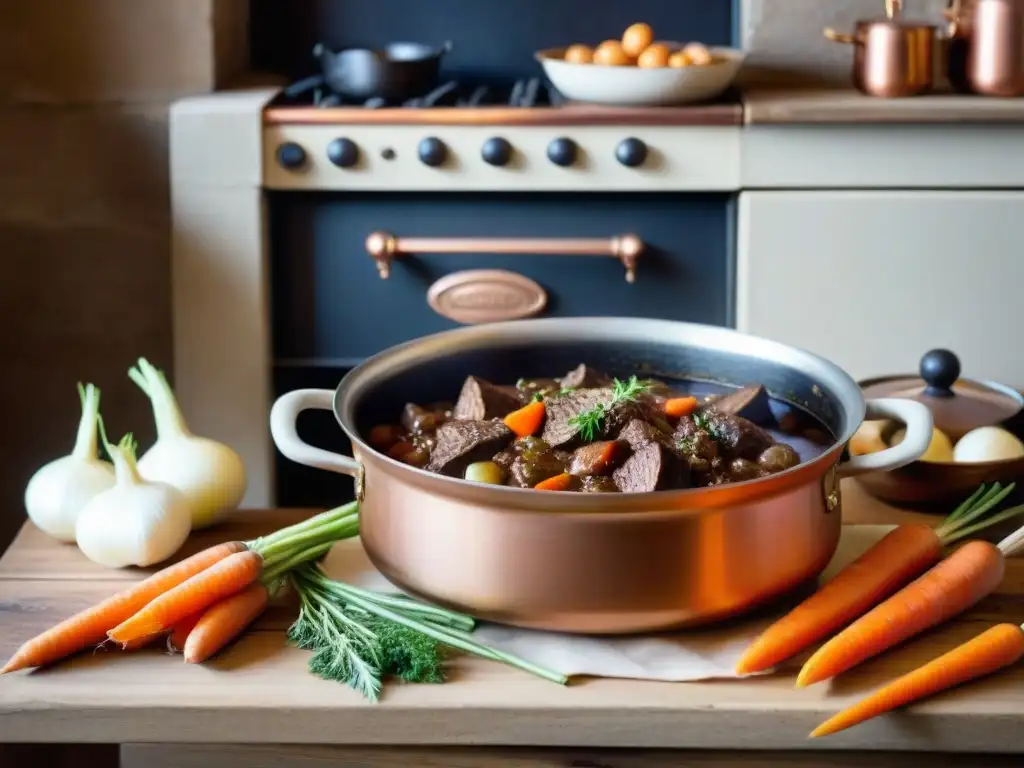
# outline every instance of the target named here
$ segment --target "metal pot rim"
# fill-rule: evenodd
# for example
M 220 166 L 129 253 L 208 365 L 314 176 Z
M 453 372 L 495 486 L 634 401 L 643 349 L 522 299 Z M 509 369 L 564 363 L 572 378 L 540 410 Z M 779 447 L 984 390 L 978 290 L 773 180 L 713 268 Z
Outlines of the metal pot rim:
M 713 508 L 734 504 L 742 497 L 773 495 L 824 473 L 838 459 L 843 447 L 864 419 L 866 404 L 860 388 L 852 377 L 835 364 L 809 351 L 722 327 L 646 318 L 593 317 L 528 319 L 471 326 L 440 332 L 397 345 L 372 356 L 346 374 L 336 388 L 333 400 L 334 416 L 352 443 L 357 455 L 369 457 L 389 472 L 401 472 L 404 480 L 437 492 L 470 498 L 477 502 L 527 509 L 563 507 L 568 511 L 635 509 L 643 501 L 651 509 L 690 508 Z M 526 340 L 605 340 L 620 338 L 623 342 L 654 341 L 731 351 L 748 357 L 760 357 L 802 372 L 829 391 L 842 408 L 844 430 L 831 448 L 815 458 L 772 476 L 711 487 L 613 494 L 539 493 L 531 489 L 487 485 L 440 475 L 404 464 L 374 450 L 359 436 L 354 423 L 354 406 L 361 394 L 395 373 L 428 361 L 457 346 L 464 348 L 491 348 L 519 344 Z

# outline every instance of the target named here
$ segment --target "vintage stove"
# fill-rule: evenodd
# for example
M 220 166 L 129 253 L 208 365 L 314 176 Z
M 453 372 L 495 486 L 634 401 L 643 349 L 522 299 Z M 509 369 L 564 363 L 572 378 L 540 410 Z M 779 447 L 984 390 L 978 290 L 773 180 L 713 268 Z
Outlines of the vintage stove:
M 416 100 L 398 104 L 376 102 L 346 103 L 309 78 L 282 88 L 254 88 L 187 99 L 174 105 L 171 117 L 175 385 L 194 428 L 238 447 L 250 471 L 246 505 L 326 505 L 349 493 L 349 483 L 289 463 L 275 452 L 268 433 L 268 411 L 276 395 L 298 387 L 332 387 L 354 364 L 394 344 L 466 323 L 532 316 L 632 315 L 734 325 L 734 201 L 740 185 L 740 105 L 735 98 L 693 107 L 621 108 L 565 103 L 540 80 L 526 78 L 504 86 L 448 82 Z M 333 450 L 345 450 L 345 439 L 328 417 L 299 424 L 307 440 Z

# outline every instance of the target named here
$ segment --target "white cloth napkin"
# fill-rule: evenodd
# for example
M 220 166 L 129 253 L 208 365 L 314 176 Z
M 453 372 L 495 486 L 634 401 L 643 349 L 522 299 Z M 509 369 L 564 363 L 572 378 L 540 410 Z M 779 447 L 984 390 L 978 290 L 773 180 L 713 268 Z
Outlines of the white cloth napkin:
M 681 682 L 714 679 L 736 678 L 734 667 L 745 648 L 775 617 L 730 623 L 726 626 L 686 631 L 665 635 L 635 636 L 620 638 L 574 636 L 514 628 L 482 622 L 474 633 L 481 641 L 534 663 L 570 676 L 579 675 Z M 372 565 L 356 539 L 332 551 L 324 566 L 331 576 L 364 588 L 384 592 L 398 592 Z M 844 526 L 836 553 L 821 576 L 821 581 L 826 581 L 894 527 L 887 525 Z

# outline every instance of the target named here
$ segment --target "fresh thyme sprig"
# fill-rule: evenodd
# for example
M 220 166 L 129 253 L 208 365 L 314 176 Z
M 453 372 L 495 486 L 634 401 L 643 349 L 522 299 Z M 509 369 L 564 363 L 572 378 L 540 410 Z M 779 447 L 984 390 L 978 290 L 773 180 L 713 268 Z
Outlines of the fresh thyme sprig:
M 639 379 L 634 375 L 624 382 L 616 378 L 612 383 L 612 396 L 608 403 L 600 402 L 590 409 L 574 416 L 569 422 L 585 442 L 591 442 L 597 438 L 603 430 L 605 418 L 612 407 L 623 402 L 635 402 L 639 396 L 651 388 L 651 383 Z

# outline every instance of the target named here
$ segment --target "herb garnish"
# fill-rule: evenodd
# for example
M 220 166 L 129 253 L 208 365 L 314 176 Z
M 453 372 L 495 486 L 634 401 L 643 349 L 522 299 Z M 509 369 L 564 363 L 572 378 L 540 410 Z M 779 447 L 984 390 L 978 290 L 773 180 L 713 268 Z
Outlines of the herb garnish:
M 719 425 L 712 421 L 707 411 L 699 410 L 693 416 L 694 422 L 698 429 L 708 435 L 716 441 L 720 441 L 723 437 L 720 431 Z
M 569 423 L 586 442 L 593 442 L 603 430 L 605 417 L 610 409 L 620 402 L 635 402 L 638 397 L 650 388 L 650 384 L 640 380 L 634 375 L 624 382 L 614 378 L 612 385 L 612 397 L 609 403 L 599 403 L 590 409 L 574 416 Z

